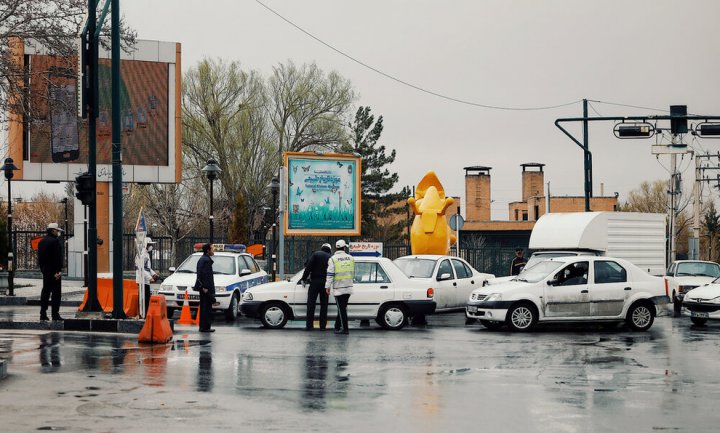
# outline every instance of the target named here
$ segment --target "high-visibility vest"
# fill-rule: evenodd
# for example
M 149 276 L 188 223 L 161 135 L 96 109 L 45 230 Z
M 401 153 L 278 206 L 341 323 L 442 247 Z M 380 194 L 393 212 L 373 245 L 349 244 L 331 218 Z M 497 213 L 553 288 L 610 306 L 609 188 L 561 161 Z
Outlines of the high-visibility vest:
M 333 257 L 330 259 L 333 260 L 334 266 L 334 280 L 338 281 L 342 280 L 353 279 L 354 275 L 354 259 L 350 258 L 346 260 L 334 260 L 337 258 Z

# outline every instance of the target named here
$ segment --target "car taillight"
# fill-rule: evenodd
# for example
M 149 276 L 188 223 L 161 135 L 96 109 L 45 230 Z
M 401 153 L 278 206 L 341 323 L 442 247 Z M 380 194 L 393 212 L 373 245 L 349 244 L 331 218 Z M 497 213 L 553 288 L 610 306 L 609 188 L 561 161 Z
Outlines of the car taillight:
M 427 298 L 433 298 L 434 296 L 434 289 L 432 288 L 428 288 L 426 294 L 427 292 Z
M 664 279 L 665 284 L 666 296 L 670 296 L 669 295 L 668 279 L 667 278 Z

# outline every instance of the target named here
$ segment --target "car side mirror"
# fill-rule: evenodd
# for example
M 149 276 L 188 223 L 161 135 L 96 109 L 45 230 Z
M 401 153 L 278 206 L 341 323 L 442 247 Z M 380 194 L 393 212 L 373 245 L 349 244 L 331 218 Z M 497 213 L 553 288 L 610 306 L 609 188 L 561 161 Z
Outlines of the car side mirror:
M 244 269 L 240 271 L 240 276 L 246 276 L 251 274 L 253 272 L 249 269 Z
M 437 281 L 443 281 L 451 279 L 452 277 L 450 273 L 444 273 L 437 277 Z
M 556 286 L 561 283 L 559 281 L 559 280 L 555 278 L 553 278 L 548 280 L 547 281 L 547 285 L 552 286 Z
M 171 272 L 175 272 L 176 270 L 176 268 L 174 267 L 169 267 L 168 271 Z

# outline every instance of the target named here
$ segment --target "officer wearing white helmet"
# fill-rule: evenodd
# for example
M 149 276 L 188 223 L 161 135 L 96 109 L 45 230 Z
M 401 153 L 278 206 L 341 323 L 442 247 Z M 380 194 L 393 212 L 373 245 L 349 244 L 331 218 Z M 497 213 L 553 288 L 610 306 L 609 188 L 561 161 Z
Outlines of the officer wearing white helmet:
M 345 252 L 347 245 L 343 239 L 336 241 L 336 251 L 328 262 L 327 275 L 325 286 L 327 295 L 332 291 L 337 305 L 338 311 L 335 323 L 335 333 L 349 334 L 347 314 L 347 307 L 350 296 L 353 292 L 354 258 Z

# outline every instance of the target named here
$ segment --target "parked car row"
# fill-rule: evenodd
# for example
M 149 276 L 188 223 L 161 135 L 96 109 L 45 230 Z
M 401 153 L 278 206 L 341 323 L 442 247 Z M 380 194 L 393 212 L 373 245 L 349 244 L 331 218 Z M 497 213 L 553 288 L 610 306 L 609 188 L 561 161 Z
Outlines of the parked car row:
M 513 331 L 530 331 L 539 323 L 589 322 L 626 323 L 631 329 L 643 331 L 651 327 L 656 316 L 663 313 L 665 305 L 672 300 L 676 312 L 684 311 L 696 325 L 705 324 L 707 320 L 720 317 L 720 264 L 703 261 L 677 261 L 670 266 L 664 278 L 655 277 L 626 260 L 604 256 L 552 254 L 525 267 L 519 276 L 499 279 L 490 274 L 478 272 L 462 258 L 439 255 L 418 255 L 402 257 L 393 261 L 382 257 L 357 257 L 354 278 L 355 291 L 348 306 L 349 320 L 374 320 L 383 328 L 393 330 L 402 329 L 410 320 L 438 312 L 464 310 L 468 320 L 476 320 L 490 330 L 506 326 Z M 272 282 L 250 254 L 233 250 L 232 246 L 217 249 L 215 260 L 217 310 L 223 311 L 228 320 L 234 320 L 240 312 L 246 316 L 258 318 L 265 327 L 275 329 L 284 327 L 289 320 L 306 320 L 307 289 L 300 280 L 302 271 L 285 281 Z M 198 294 L 193 288 L 196 279 L 195 268 L 201 252 L 187 258 L 161 286 L 159 293 L 166 296 L 169 316 L 182 306 L 187 291 L 191 308 L 197 308 Z M 332 320 L 337 312 L 332 294 L 329 301 L 328 318 Z

